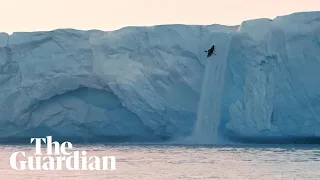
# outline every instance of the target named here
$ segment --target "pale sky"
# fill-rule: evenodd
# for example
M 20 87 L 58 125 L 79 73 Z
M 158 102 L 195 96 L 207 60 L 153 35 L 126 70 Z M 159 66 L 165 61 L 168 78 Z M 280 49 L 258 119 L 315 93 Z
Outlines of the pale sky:
M 125 26 L 146 26 L 162 24 L 200 24 L 204 25 L 215 24 L 235 25 L 239 24 L 244 20 L 260 18 L 273 18 L 280 15 L 290 14 L 294 12 L 309 11 L 320 11 L 320 0 L 0 0 L 0 32 L 32 31 L 49 30 L 61 28 L 69 28 L 86 30 L 90 29 L 111 30 L 118 29 Z

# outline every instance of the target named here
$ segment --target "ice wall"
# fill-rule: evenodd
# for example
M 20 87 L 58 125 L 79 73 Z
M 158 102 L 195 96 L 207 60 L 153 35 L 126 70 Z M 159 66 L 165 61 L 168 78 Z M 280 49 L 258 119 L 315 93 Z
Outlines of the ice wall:
M 319 94 L 320 86 L 318 82 L 320 57 L 320 12 L 308 12 L 279 17 L 273 20 L 261 19 L 246 21 L 239 26 L 230 27 L 218 25 L 205 26 L 167 25 L 148 27 L 129 27 L 110 32 L 95 31 L 80 31 L 68 29 L 43 32 L 0 34 L 0 140 L 5 141 L 27 137 L 49 135 L 70 139 L 112 141 L 159 141 L 184 137 L 192 135 L 197 138 L 198 143 L 211 143 L 221 138 L 230 140 L 259 142 L 289 138 L 319 137 L 320 117 Z M 207 59 L 205 52 L 212 44 L 216 44 L 216 56 Z
M 237 141 L 262 143 L 260 142 L 295 142 L 297 141 L 306 142 L 310 139 L 315 139 L 319 138 L 320 113 L 320 87 L 317 78 L 320 74 L 319 70 L 320 66 L 320 12 L 311 12 L 309 13 L 298 13 L 287 16 L 279 17 L 273 20 L 267 19 L 260 19 L 243 22 L 239 28 L 238 32 L 233 33 L 226 59 L 226 68 L 224 73 L 224 82 L 222 91 L 216 92 L 203 90 L 202 98 L 210 97 L 216 99 L 209 102 L 219 102 L 218 117 L 210 118 L 215 122 L 211 124 L 220 124 L 218 131 L 213 133 L 221 137 Z M 222 73 L 214 74 L 217 70 L 212 67 L 211 78 L 214 79 L 223 75 Z M 213 90 L 218 83 L 215 83 L 210 86 Z M 199 137 L 200 141 L 209 137 Z M 210 111 L 218 110 L 213 106 Z M 208 89 L 208 84 L 202 86 Z M 216 101 L 218 96 L 222 100 Z M 207 109 L 211 105 L 204 105 Z M 209 109 L 204 111 L 208 113 Z M 198 122 L 202 120 L 198 118 Z M 214 139 L 211 134 L 211 139 Z
M 57 138 L 71 138 L 90 141 L 96 140 L 107 141 L 157 141 L 191 134 L 195 122 L 200 90 L 206 59 L 199 57 L 204 55 L 203 48 L 207 48 L 212 42 L 205 42 L 210 31 L 235 31 L 237 27 L 226 27 L 218 25 L 208 26 L 197 26 L 169 25 L 150 27 L 130 27 L 111 32 L 93 31 L 80 31 L 69 29 L 46 32 L 14 33 L 10 36 L 6 34 L 1 34 L 0 39 L 0 128 L 0 136 L 2 141 L 7 141 L 11 138 L 18 139 L 33 136 L 53 135 Z

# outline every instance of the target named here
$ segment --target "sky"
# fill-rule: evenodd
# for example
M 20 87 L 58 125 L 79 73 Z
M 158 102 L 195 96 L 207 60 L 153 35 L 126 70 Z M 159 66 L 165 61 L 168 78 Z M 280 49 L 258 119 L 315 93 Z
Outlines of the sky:
M 127 26 L 148 26 L 162 24 L 197 24 L 206 25 L 213 24 L 236 25 L 240 24 L 245 20 L 261 18 L 274 18 L 277 16 L 290 14 L 294 12 L 311 11 L 320 11 L 320 0 L 237 0 L 141 0 L 0 0 L 0 32 L 5 32 L 10 33 L 19 31 L 20 32 L 51 30 L 61 28 L 69 28 L 85 30 L 94 29 L 106 30 L 106 31 L 118 29 Z

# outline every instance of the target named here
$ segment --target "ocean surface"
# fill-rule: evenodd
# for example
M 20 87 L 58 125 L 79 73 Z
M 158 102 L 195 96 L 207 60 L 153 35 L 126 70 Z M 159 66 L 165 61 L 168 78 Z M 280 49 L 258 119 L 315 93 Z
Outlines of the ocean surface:
M 86 150 L 88 156 L 116 156 L 116 170 L 98 171 L 69 171 L 65 170 L 61 171 L 21 171 L 13 170 L 10 166 L 10 156 L 13 152 L 22 151 L 26 152 L 29 156 L 33 154 L 35 150 L 33 146 L 13 145 L 0 145 L 0 180 L 43 180 L 72 180 L 153 180 L 168 180 L 219 179 L 248 180 L 269 179 L 273 180 L 280 179 L 290 180 L 297 179 L 320 179 L 320 146 L 269 145 L 259 146 L 193 146 L 171 145 L 120 144 L 116 145 L 77 145 L 73 143 L 75 150 Z

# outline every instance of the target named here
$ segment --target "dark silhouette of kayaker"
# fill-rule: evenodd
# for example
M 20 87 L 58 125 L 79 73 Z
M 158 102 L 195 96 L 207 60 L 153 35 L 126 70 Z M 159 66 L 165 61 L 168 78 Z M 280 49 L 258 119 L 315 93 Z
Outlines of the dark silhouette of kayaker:
M 217 55 L 215 54 L 214 53 L 215 47 L 213 44 L 212 46 L 209 50 L 205 51 L 205 52 L 209 53 L 207 54 L 207 58 L 211 56 L 213 55 L 211 54 Z

